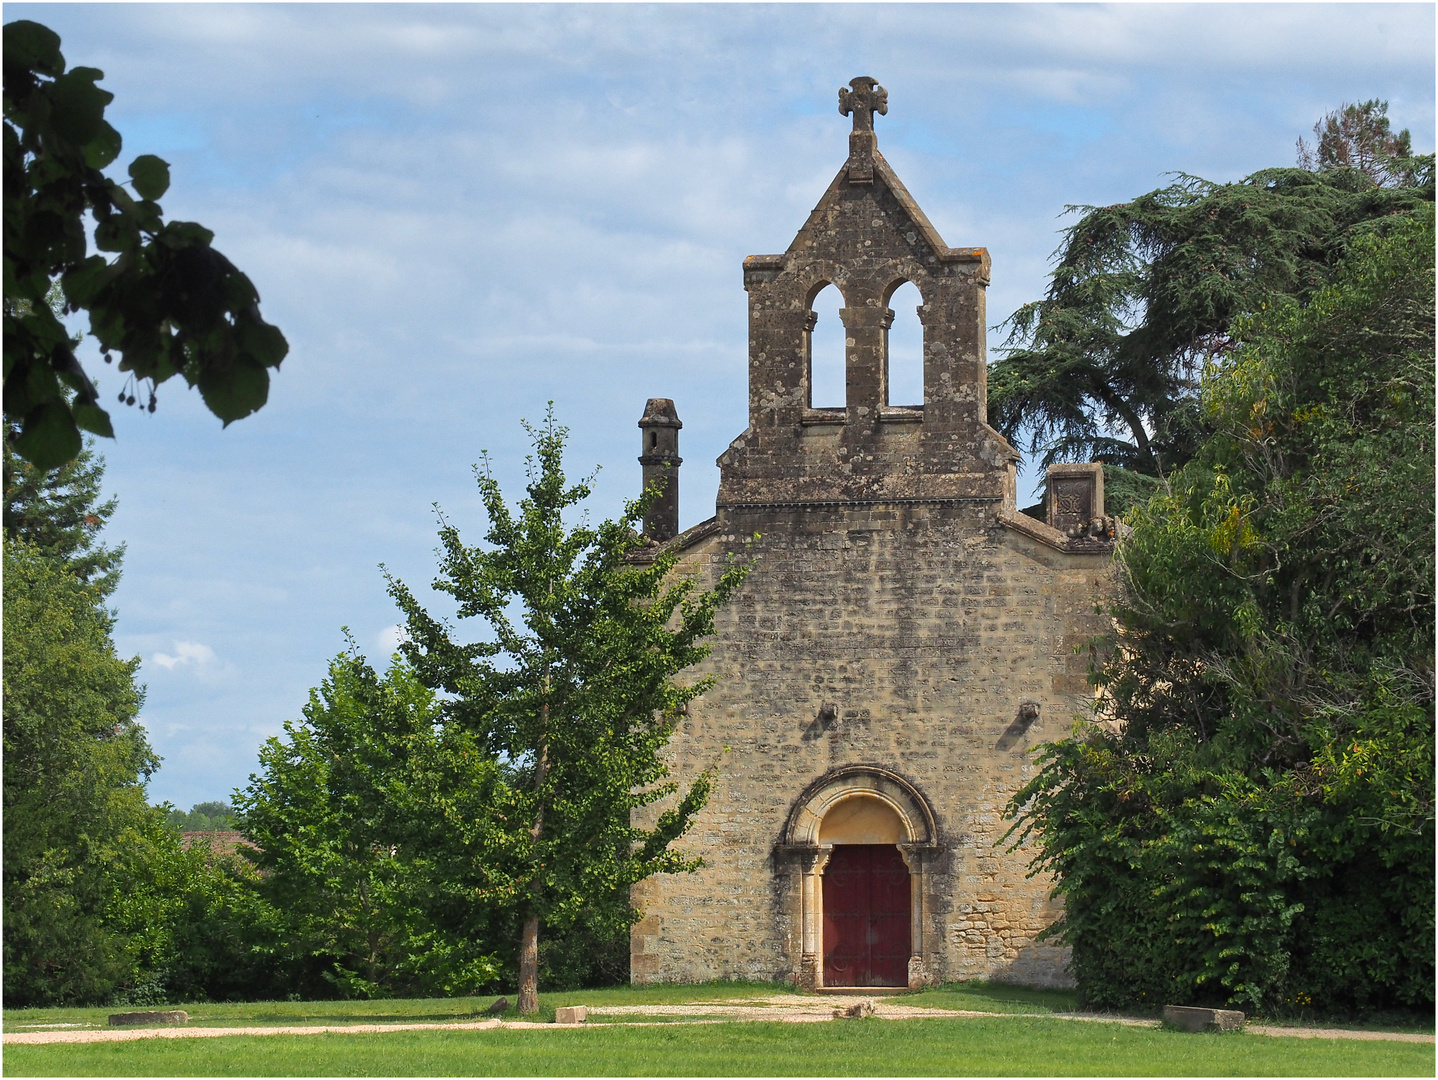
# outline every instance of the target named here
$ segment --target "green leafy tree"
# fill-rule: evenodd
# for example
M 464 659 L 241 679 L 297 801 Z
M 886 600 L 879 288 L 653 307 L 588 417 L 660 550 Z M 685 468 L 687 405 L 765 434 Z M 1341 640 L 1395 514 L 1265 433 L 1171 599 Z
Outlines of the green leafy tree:
M 1189 175 L 1129 202 L 1107 207 L 1069 207 L 1082 216 L 1065 233 L 1046 298 L 1024 305 L 1009 318 L 1005 354 L 989 368 L 989 420 L 998 430 L 1047 462 L 1098 459 L 1106 464 L 1106 493 L 1119 511 L 1156 490 L 1155 482 L 1190 461 L 1209 431 L 1197 397 L 1204 366 L 1222 360 L 1236 345 L 1230 330 L 1235 320 L 1293 300 L 1305 302 L 1328 283 L 1335 268 L 1356 240 L 1400 226 L 1435 200 L 1432 155 L 1394 166 L 1394 184 L 1379 187 L 1359 169 L 1266 169 L 1236 183 L 1216 184 Z
M 1375 99 L 1356 104 L 1346 104 L 1329 113 L 1314 125 L 1315 146 L 1310 146 L 1301 137 L 1297 143 L 1299 167 L 1311 171 L 1347 168 L 1357 169 L 1376 185 L 1396 186 L 1411 182 L 1412 164 L 1411 134 L 1407 129 L 1394 133 L 1387 115 L 1388 103 Z
M 512 513 L 488 468 L 475 471 L 489 523 L 485 546 L 466 546 L 457 529 L 441 517 L 442 570 L 433 587 L 456 600 L 460 618 L 481 620 L 483 637 L 469 644 L 456 640 L 450 627 L 430 616 L 402 582 L 390 576 L 390 592 L 407 618 L 408 641 L 401 646 L 423 683 L 445 694 L 439 705 L 447 725 L 470 734 L 489 757 L 506 765 L 495 777 L 486 843 L 471 855 L 491 901 L 520 912 L 518 1007 L 522 1013 L 536 1012 L 540 925 L 563 931 L 582 920 L 621 929 L 633 923 L 627 887 L 651 874 L 691 871 L 701 863 L 672 848 L 708 797 L 709 775 L 701 776 L 646 830 L 631 825 L 631 813 L 678 792 L 659 757 L 684 706 L 711 685 L 703 678 L 680 686 L 673 679 L 708 654 L 701 640 L 712 632 L 715 610 L 740 586 L 745 570 L 728 568 L 712 591 L 700 591 L 690 579 L 675 576 L 676 555 L 662 551 L 647 565 L 633 558 L 646 544 L 633 527 L 656 492 L 627 507 L 623 520 L 570 527 L 563 515 L 590 495 L 590 483 L 569 483 L 561 465 L 566 432 L 550 415 L 543 427 L 529 430 L 534 443 L 526 495 Z
M 96 85 L 104 73 L 88 66 L 67 69 L 57 34 L 40 24 L 22 20 L 4 25 L 4 411 L 7 439 L 19 456 L 44 470 L 74 459 L 82 450 L 81 430 L 113 438 L 112 426 L 95 386 L 75 356 L 72 340 L 47 298 L 58 284 L 66 312 L 88 312 L 90 328 L 108 362 L 116 352 L 128 380 L 119 400 L 156 409 L 155 386 L 178 374 L 199 391 L 207 407 L 227 424 L 254 412 L 266 402 L 270 368 L 278 367 L 288 348 L 282 333 L 260 317 L 257 292 L 247 277 L 210 246 L 214 234 L 194 222 L 165 222 L 158 200 L 170 186 L 169 164 L 152 155 L 139 155 L 127 169 L 133 194 L 103 173 L 121 154 L 121 137 L 103 116 L 113 95 Z M 92 217 L 97 254 L 88 254 L 86 212 Z
M 118 846 L 125 856 L 109 868 L 109 895 L 103 926 L 111 940 L 124 943 L 130 965 L 125 975 L 102 1000 L 113 1005 L 148 1006 L 172 1002 L 274 998 L 289 992 L 281 979 L 283 967 L 275 961 L 283 942 L 276 933 L 280 919 L 260 893 L 260 880 L 254 867 L 237 852 L 204 839 L 184 843 L 166 821 L 160 808 L 150 807 L 121 835 Z
M 188 812 L 172 809 L 166 809 L 166 821 L 173 828 L 184 832 L 232 830 L 237 828 L 238 820 L 230 803 L 223 801 L 209 801 L 195 804 Z
M 286 723 L 284 737 L 267 740 L 260 753 L 261 771 L 235 799 L 245 836 L 258 847 L 248 853 L 262 876 L 261 897 L 277 913 L 278 965 L 297 988 L 349 997 L 468 993 L 494 980 L 499 969 L 486 943 L 493 939 L 492 910 L 479 895 L 483 887 L 466 855 L 483 844 L 489 822 L 487 798 L 500 767 L 465 733 L 442 724 L 435 697 L 398 658 L 382 677 L 352 652 L 332 660 L 328 678 L 311 695 L 301 721 Z
M 12 450 L 12 440 L 7 436 L 4 447 L 3 475 L 4 493 L 3 524 L 5 539 L 23 541 L 36 547 L 41 555 L 69 566 L 80 581 L 92 585 L 102 599 L 112 594 L 118 583 L 125 545 L 109 546 L 99 541 L 99 533 L 116 511 L 116 498 L 100 501 L 105 461 L 88 445 L 76 457 L 51 470 L 41 469 L 18 457 Z M 6 424 L 11 435 L 15 434 L 14 426 Z
M 133 680 L 138 661 L 118 658 L 111 639 L 111 621 L 96 587 L 79 582 L 69 566 L 48 557 L 32 544 L 6 537 L 4 544 L 4 989 L 7 1002 L 16 1005 L 101 1000 L 132 976 L 137 963 L 137 942 L 114 931 L 107 918 L 118 878 L 130 873 L 135 852 L 126 839 L 150 817 L 142 784 L 159 763 L 135 720 L 143 697 Z
M 1232 349 L 1214 359 L 1201 400 L 1210 435 L 1163 492 L 1130 514 L 1133 533 L 1119 548 L 1122 592 L 1114 651 L 1098 672 L 1108 726 L 1084 728 L 1043 750 L 1040 772 L 1010 803 L 1021 835 L 1038 843 L 1037 865 L 1054 872 L 1066 909 L 1058 931 L 1072 947 L 1079 988 L 1090 1004 L 1113 1008 L 1227 1000 L 1262 1011 L 1432 1008 L 1434 983 L 1434 218 L 1431 204 L 1355 241 L 1332 282 L 1301 304 L 1288 298 L 1235 324 Z
M 165 810 L 146 805 L 144 784 L 159 763 L 136 719 L 143 696 L 133 679 L 139 661 L 117 657 L 110 634 L 114 618 L 104 605 L 118 581 L 123 550 L 101 544 L 98 533 L 114 510 L 114 499 L 99 503 L 103 462 L 89 450 L 49 473 L 14 457 L 7 446 L 4 557 L 4 990 L 13 1004 L 110 1003 L 150 1004 L 171 997 L 239 996 L 242 986 L 274 987 L 264 949 L 272 939 L 249 865 L 202 845 L 185 848 L 165 822 Z

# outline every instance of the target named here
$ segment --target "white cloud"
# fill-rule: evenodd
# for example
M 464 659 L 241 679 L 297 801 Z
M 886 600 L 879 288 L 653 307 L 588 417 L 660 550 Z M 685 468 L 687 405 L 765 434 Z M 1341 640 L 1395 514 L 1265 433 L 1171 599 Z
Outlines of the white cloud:
M 376 642 L 379 650 L 383 656 L 388 657 L 398 650 L 400 644 L 408 640 L 406 628 L 401 624 L 395 624 L 385 627 L 376 637 Z
M 153 654 L 152 662 L 172 671 L 177 666 L 193 663 L 199 668 L 216 662 L 217 658 L 215 652 L 208 646 L 200 642 L 175 642 L 175 653 L 172 655 L 160 652 Z

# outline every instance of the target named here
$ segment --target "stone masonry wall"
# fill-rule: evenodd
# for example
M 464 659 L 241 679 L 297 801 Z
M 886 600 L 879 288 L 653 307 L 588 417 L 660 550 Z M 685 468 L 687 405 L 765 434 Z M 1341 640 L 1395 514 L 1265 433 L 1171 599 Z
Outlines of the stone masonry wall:
M 730 510 L 686 552 L 679 570 L 711 584 L 729 557 L 753 558 L 753 570 L 738 596 L 720 613 L 712 656 L 693 674 L 718 676 L 716 687 L 694 703 L 668 750 L 671 770 L 681 784 L 708 767 L 718 771 L 711 800 L 682 846 L 703 854 L 708 866 L 693 875 L 656 876 L 635 889 L 634 900 L 644 914 L 631 939 L 634 982 L 793 978 L 798 966 L 798 875 L 775 851 L 790 810 L 807 785 L 836 765 L 875 764 L 907 779 L 935 812 L 940 847 L 929 874 L 922 947 L 931 978 L 991 978 L 1040 985 L 1067 984 L 1062 950 L 1033 940 L 1059 914 L 1044 878 L 1026 879 L 1027 855 L 996 844 L 1009 825 L 1001 816 L 1006 799 L 1031 775 L 1030 747 L 1061 734 L 1086 710 L 1088 657 L 1074 650 L 1105 627 L 1094 605 L 1110 573 L 1111 555 L 1062 552 L 997 522 L 995 501 Z M 825 702 L 835 706 L 833 720 L 820 715 Z

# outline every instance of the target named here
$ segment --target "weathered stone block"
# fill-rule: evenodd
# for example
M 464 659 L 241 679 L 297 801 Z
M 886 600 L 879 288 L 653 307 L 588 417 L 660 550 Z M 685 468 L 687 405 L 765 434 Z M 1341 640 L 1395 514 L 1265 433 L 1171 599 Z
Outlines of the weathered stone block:
M 1241 1031 L 1245 1025 L 1246 1017 L 1243 1011 L 1166 1005 L 1163 1011 L 1164 1025 L 1190 1032 L 1214 1031 L 1221 1032 Z
M 564 1025 L 576 1025 L 585 1023 L 587 1019 L 587 1006 L 581 1005 L 577 1006 L 560 1007 L 556 1010 L 554 1023 Z
M 110 1014 L 107 1021 L 110 1026 L 177 1025 L 184 1024 L 188 1019 L 188 1013 L 182 1010 L 171 1010 L 167 1011 L 147 1011 Z

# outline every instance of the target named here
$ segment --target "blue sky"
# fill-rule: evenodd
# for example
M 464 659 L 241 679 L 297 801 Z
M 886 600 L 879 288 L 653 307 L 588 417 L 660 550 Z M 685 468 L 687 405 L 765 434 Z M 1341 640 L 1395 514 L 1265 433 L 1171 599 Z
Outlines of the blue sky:
M 518 419 L 541 417 L 548 400 L 571 431 L 571 472 L 601 467 L 593 512 L 614 515 L 639 484 L 637 420 L 648 396 L 674 397 L 683 422 L 682 525 L 712 515 L 719 453 L 746 424 L 745 255 L 783 251 L 846 156 L 849 122 L 837 113 L 837 87 L 864 73 L 889 89 L 889 114 L 876 122 L 882 151 L 951 246 L 987 246 L 993 261 L 989 322 L 1040 296 L 1066 204 L 1110 204 L 1158 187 L 1172 170 L 1223 181 L 1294 160 L 1294 141 L 1340 102 L 1382 97 L 1421 153 L 1434 150 L 1434 6 L 1411 5 L 853 5 L 5 5 L 5 19 L 34 18 L 60 32 L 67 61 L 103 69 L 124 154 L 158 153 L 173 164 L 166 214 L 213 228 L 216 246 L 249 274 L 292 347 L 264 411 L 225 430 L 179 385 L 161 387 L 157 414 L 118 409 L 115 441 L 101 446 L 120 505 L 108 535 L 128 545 L 116 636 L 122 653 L 143 657 L 144 720 L 164 761 L 150 793 L 185 807 L 245 784 L 261 741 L 295 717 L 349 628 L 371 658 L 387 655 L 397 619 L 377 564 L 422 589 L 434 577 L 434 502 L 476 542 L 484 523 L 469 468 L 487 449 L 507 490 L 519 492 L 527 444 Z M 119 392 L 118 376 L 97 363 L 102 391 Z

